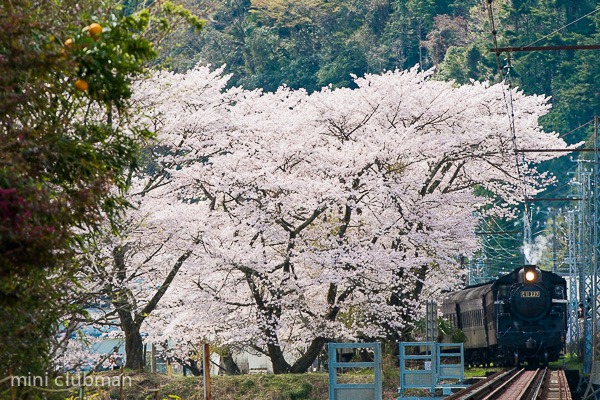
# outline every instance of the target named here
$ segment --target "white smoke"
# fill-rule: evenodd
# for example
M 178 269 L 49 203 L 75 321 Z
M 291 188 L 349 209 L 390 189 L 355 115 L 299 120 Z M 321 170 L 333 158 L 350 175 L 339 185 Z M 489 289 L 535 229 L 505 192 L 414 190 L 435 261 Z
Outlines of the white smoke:
M 542 256 L 543 251 L 547 248 L 548 240 L 545 236 L 536 236 L 534 243 L 524 243 L 523 247 L 523 251 L 525 259 L 525 263 L 533 265 L 538 264 Z

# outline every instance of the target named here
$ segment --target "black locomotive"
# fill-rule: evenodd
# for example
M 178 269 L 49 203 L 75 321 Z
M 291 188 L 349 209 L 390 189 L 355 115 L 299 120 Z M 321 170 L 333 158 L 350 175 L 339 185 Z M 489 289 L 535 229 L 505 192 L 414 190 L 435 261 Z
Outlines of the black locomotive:
M 469 287 L 454 293 L 444 300 L 442 311 L 445 317 L 466 336 L 465 348 L 465 362 L 471 365 L 481 365 L 493 362 L 497 365 L 519 365 L 526 361 L 528 365 L 547 364 L 558 359 L 563 348 L 567 329 L 567 316 L 566 281 L 558 275 L 538 269 L 535 265 L 526 265 L 492 282 Z

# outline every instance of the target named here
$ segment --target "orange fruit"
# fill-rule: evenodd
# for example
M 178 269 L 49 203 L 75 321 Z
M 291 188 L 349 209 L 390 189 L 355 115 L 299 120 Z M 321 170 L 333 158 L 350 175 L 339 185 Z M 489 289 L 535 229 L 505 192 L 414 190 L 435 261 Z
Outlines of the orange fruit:
M 72 43 L 73 42 L 71 38 L 70 38 L 66 40 L 64 44 L 66 46 L 70 46 Z
M 75 88 L 80 91 L 87 91 L 88 89 L 88 84 L 85 80 L 81 79 L 78 79 L 75 83 Z
M 88 28 L 88 30 L 89 36 L 97 40 L 98 34 L 99 36 L 102 31 L 102 26 L 97 23 L 92 23 Z

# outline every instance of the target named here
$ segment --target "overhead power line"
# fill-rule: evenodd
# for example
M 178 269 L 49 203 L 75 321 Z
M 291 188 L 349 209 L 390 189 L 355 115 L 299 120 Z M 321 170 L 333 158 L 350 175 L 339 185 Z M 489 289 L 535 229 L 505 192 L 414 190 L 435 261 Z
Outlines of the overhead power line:
M 591 12 L 557 29 L 549 34 L 535 41 L 524 47 L 525 48 L 531 47 L 533 45 L 551 36 L 556 33 L 581 20 L 599 11 L 600 11 L 600 7 Z
M 600 49 L 600 45 L 557 45 L 555 46 L 541 46 L 533 47 L 529 46 L 517 47 L 498 47 L 488 50 L 491 52 L 514 52 L 537 51 L 550 51 L 573 50 L 596 50 Z
M 521 230 L 517 230 L 519 231 L 496 231 L 480 232 L 476 232 L 476 235 L 492 235 L 511 234 L 520 234 L 524 232 Z
M 532 198 L 525 198 L 524 201 L 527 202 L 541 202 L 560 201 L 581 201 L 584 199 L 580 198 L 540 198 L 536 199 Z
M 578 130 L 579 129 L 584 127 L 594 122 L 594 120 L 590 120 L 584 124 L 560 136 L 559 137 L 559 138 L 563 138 L 572 133 Z
M 593 152 L 596 150 L 592 149 L 588 149 L 584 148 L 582 149 L 515 149 L 516 154 L 517 153 L 536 152 Z

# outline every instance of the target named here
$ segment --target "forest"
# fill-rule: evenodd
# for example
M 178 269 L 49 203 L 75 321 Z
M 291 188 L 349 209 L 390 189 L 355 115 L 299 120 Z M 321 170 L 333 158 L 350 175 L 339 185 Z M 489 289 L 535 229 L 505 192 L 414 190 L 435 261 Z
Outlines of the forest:
M 351 75 L 408 69 L 418 64 L 423 71 L 434 67 L 436 80 L 454 80 L 460 84 L 471 81 L 499 81 L 498 67 L 493 52 L 492 31 L 487 1 L 467 0 L 366 0 L 304 0 L 292 2 L 280 0 L 233 0 L 189 4 L 190 8 L 203 13 L 208 22 L 203 33 L 195 38 L 184 32 L 164 43 L 160 62 L 177 71 L 188 69 L 200 61 L 217 67 L 226 64 L 225 72 L 233 74 L 230 85 L 251 89 L 260 88 L 271 92 L 283 84 L 291 88 L 303 88 L 311 92 L 324 86 L 339 87 L 353 87 Z M 598 107 L 598 97 L 593 89 L 598 75 L 597 51 L 536 51 L 511 54 L 511 84 L 530 94 L 543 94 L 552 98 L 553 110 L 543 120 L 544 129 L 566 133 L 592 119 Z M 547 1 L 525 0 L 495 0 L 491 2 L 499 47 L 527 46 L 535 42 L 537 46 L 598 44 L 600 16 L 592 12 L 599 6 L 596 1 L 555 0 Z M 586 136 L 586 132 L 577 132 L 568 140 L 575 142 Z M 500 60 L 503 68 L 507 65 L 505 53 Z M 590 12 L 588 17 L 572 23 Z

